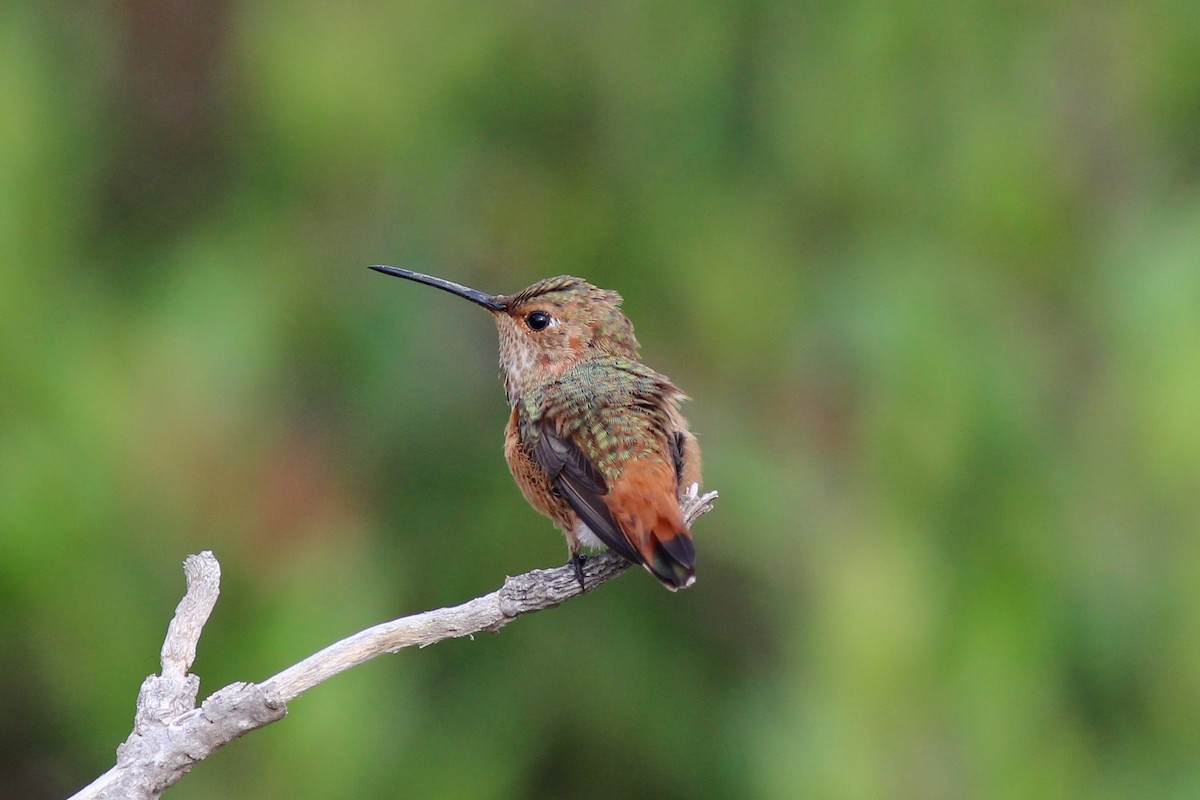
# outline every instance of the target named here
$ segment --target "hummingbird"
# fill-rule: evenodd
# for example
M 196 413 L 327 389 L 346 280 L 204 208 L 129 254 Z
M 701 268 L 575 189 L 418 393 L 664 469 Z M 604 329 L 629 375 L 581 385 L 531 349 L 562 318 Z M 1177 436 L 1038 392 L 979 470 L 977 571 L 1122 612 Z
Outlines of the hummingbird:
M 510 413 L 505 432 L 504 453 L 509 469 L 526 500 L 564 532 L 576 578 L 584 589 L 582 548 L 610 550 L 643 567 L 671 591 L 690 586 L 695 580 L 695 549 L 678 500 L 681 491 L 702 479 L 699 443 L 678 408 L 686 397 L 671 380 L 640 362 L 632 322 L 620 311 L 621 295 L 570 275 L 543 279 L 512 295 L 488 294 L 441 278 L 393 266 L 375 265 L 370 269 L 445 290 L 485 308 L 491 315 L 499 332 L 499 360 Z

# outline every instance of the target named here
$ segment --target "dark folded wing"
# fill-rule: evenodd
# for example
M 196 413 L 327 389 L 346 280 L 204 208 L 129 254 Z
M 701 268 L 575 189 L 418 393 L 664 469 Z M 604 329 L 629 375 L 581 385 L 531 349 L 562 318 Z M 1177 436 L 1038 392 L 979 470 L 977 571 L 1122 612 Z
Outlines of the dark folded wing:
M 573 442 L 559 436 L 548 421 L 542 421 L 533 449 L 534 456 L 545 470 L 553 486 L 566 501 L 588 528 L 609 548 L 627 560 L 637 563 L 641 561 L 616 522 L 603 498 L 609 491 L 603 475 Z

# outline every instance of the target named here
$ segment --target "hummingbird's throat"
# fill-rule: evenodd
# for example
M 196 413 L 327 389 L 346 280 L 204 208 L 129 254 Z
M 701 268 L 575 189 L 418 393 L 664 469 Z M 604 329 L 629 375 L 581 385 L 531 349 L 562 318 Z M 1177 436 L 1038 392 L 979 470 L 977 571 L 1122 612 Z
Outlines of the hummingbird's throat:
M 510 405 L 514 405 L 530 391 L 559 377 L 577 361 L 576 356 L 549 349 L 538 349 L 522 343 L 508 341 L 507 337 L 501 336 L 500 365 L 503 375 L 506 395 Z

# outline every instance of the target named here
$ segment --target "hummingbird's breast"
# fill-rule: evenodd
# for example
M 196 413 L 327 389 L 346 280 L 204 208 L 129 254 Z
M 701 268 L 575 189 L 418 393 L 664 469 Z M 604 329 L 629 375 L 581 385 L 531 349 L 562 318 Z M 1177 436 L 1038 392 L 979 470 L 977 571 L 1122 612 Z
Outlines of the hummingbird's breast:
M 548 476 L 520 435 L 520 410 L 513 407 L 505 432 L 504 455 L 511 473 L 527 502 L 541 513 L 551 518 L 562 531 L 569 532 L 575 525 L 578 519 L 567 503 L 554 489 Z

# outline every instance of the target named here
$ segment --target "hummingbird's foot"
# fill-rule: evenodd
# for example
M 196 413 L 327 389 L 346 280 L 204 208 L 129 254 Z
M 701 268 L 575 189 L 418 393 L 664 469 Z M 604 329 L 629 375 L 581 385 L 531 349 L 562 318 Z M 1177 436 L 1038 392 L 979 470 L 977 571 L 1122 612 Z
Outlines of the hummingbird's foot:
M 586 554 L 578 552 L 571 555 L 569 562 L 574 570 L 575 576 L 581 588 L 581 592 L 586 591 L 585 581 L 583 571 L 583 565 L 588 558 Z

